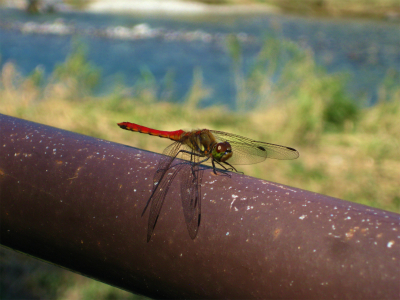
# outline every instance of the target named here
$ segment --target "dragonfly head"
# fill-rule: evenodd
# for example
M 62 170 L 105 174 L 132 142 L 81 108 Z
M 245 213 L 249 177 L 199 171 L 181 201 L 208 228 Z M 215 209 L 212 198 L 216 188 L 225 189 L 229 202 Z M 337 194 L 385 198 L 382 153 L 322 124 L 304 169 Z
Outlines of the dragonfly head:
M 223 162 L 229 159 L 232 155 L 232 150 L 231 146 L 229 142 L 222 142 L 215 144 L 212 151 L 212 155 L 215 160 L 219 162 Z

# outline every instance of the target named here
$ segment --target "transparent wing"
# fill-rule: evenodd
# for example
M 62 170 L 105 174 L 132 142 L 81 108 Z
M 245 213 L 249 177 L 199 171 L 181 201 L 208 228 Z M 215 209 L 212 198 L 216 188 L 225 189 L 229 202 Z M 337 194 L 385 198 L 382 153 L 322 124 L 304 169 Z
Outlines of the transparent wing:
M 166 195 L 174 179 L 185 165 L 183 164 L 176 164 L 168 167 L 168 168 L 163 170 L 162 174 L 158 182 L 154 182 L 154 187 L 153 192 L 142 214 L 143 215 L 149 203 L 151 202 L 150 211 L 148 222 L 147 242 L 149 242 L 153 233 L 155 227 Z M 158 176 L 156 172 L 155 177 Z
M 142 216 L 150 204 L 150 212 L 148 222 L 147 242 L 149 241 L 153 233 L 166 196 L 171 185 L 176 176 L 179 176 L 181 184 L 181 196 L 186 225 L 192 240 L 196 237 L 198 231 L 198 227 L 200 223 L 200 189 L 202 174 L 199 168 L 198 162 L 201 156 L 191 154 L 190 147 L 179 142 L 174 142 L 163 151 L 164 156 L 160 160 L 156 171 L 153 178 L 153 191 L 143 211 Z M 176 157 L 188 160 L 188 162 L 183 162 L 175 160 Z
M 194 240 L 197 235 L 201 218 L 201 184 L 203 172 L 198 165 L 188 164 L 182 169 L 180 177 L 181 179 L 181 198 L 182 204 L 185 220 L 190 237 Z
M 231 164 L 253 164 L 258 163 L 263 161 L 267 158 L 279 159 L 284 160 L 292 159 L 296 159 L 299 155 L 298 151 L 290 147 L 283 146 L 274 144 L 257 141 L 248 138 L 233 134 L 217 131 L 209 130 L 220 143 L 226 141 L 230 143 L 232 147 L 233 156 L 227 161 Z
M 165 171 L 169 169 L 176 157 L 185 160 L 191 161 L 192 157 L 189 153 L 191 152 L 190 147 L 186 145 L 179 142 L 175 142 L 170 145 L 164 149 L 163 154 L 164 156 L 159 160 L 157 168 L 153 178 L 153 184 L 154 182 L 153 191 L 156 186 L 161 180 L 164 175 Z
M 167 156 L 174 157 L 181 159 L 187 160 L 193 162 L 193 160 L 196 156 L 194 156 L 191 154 L 196 152 L 197 157 L 203 157 L 203 155 L 199 152 L 194 150 L 187 145 L 183 143 L 179 142 L 175 142 L 163 150 L 163 154 Z M 166 165 L 167 165 L 168 158 L 166 157 L 161 159 L 159 164 L 158 169 L 162 168 Z
M 154 183 L 158 182 L 162 175 L 164 170 L 168 170 L 175 158 L 179 157 L 179 152 L 184 145 L 179 142 L 175 142 L 170 145 L 164 149 L 163 154 L 164 155 L 160 160 L 158 164 L 157 170 L 155 174 L 153 179 Z
M 180 149 L 183 145 L 178 142 L 174 142 L 163 151 L 164 156 L 160 160 L 153 178 L 153 191 L 142 213 L 142 217 L 150 203 L 150 212 L 148 222 L 147 242 L 149 242 L 152 235 L 158 219 L 161 209 L 170 186 L 174 179 L 181 169 L 183 165 L 172 165 L 175 159 L 179 153 Z

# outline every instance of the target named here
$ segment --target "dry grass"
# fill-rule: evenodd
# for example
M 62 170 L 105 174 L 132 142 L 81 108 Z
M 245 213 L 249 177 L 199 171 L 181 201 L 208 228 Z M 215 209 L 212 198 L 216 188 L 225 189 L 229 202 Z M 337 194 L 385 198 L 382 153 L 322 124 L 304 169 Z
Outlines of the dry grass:
M 400 2 L 397 0 L 198 0 L 198 2 L 203 2 L 211 4 L 258 4 L 263 3 L 269 5 L 275 6 L 284 11 L 300 14 L 317 15 L 326 15 L 336 17 L 340 17 L 349 16 L 353 17 L 386 18 L 394 17 L 399 19 L 400 11 Z

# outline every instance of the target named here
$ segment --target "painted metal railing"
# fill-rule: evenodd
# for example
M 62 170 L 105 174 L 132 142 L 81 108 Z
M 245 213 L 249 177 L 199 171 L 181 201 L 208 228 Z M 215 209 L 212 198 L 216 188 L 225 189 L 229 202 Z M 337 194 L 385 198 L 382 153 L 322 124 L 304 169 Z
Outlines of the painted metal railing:
M 151 241 L 146 243 L 147 215 L 140 216 L 153 187 L 152 179 L 160 155 L 130 147 L 7 116 L 0 114 L 0 222 L 1 244 L 123 289 L 156 298 L 198 298 L 329 299 L 394 299 L 400 296 L 400 215 L 287 186 L 237 174 L 230 176 L 215 176 L 211 169 L 204 170 L 202 192 L 202 217 L 199 232 L 194 241 L 188 236 L 181 207 L 179 183 L 173 183 L 167 196 Z

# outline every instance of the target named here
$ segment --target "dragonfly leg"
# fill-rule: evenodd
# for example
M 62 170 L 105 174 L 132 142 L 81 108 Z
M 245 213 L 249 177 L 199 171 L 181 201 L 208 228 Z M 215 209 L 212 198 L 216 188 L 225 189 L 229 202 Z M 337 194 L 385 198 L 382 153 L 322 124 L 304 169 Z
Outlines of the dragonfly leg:
M 156 171 L 156 173 L 163 172 L 165 172 L 160 176 L 162 177 L 158 180 L 158 184 L 155 187 L 149 199 L 146 204 L 141 216 L 143 216 L 149 205 L 151 201 L 151 200 L 164 176 L 167 172 L 167 170 L 171 168 L 171 165 L 172 163 L 179 154 L 180 153 L 186 153 L 191 155 L 200 156 L 198 157 L 203 157 L 205 156 L 195 153 L 184 150 L 180 150 L 173 156 L 171 156 L 171 159 L 165 168 L 160 169 Z M 192 162 L 192 172 L 194 172 L 193 170 L 193 166 L 204 162 L 210 158 L 208 157 L 205 158 L 205 159 L 197 163 Z M 174 167 L 176 166 L 175 164 Z M 195 180 L 195 175 L 194 178 Z
M 196 176 L 194 172 L 195 172 L 194 167 L 199 165 L 205 162 L 209 159 L 209 157 L 205 157 L 203 160 L 196 162 L 193 161 L 192 156 L 204 157 L 204 155 L 199 154 L 184 150 L 180 150 L 179 152 L 181 152 L 186 153 L 191 155 L 192 171 L 193 179 L 193 183 L 196 179 Z
M 223 163 L 228 165 L 231 167 L 229 169 L 225 169 L 229 171 L 234 171 L 241 174 L 245 174 L 242 172 L 237 171 L 237 169 L 227 162 L 223 162 Z
M 204 155 L 202 155 L 195 153 L 185 150 L 180 150 L 177 154 L 181 152 L 186 153 L 192 155 L 199 156 L 200 157 L 204 157 Z
M 197 179 L 195 172 L 195 170 L 196 167 L 205 162 L 210 158 L 208 157 L 206 157 L 206 158 L 198 162 L 193 162 L 192 164 L 192 168 L 191 168 L 193 177 L 193 181 L 194 183 Z M 202 156 L 195 153 L 192 153 L 192 155 L 200 156 Z M 196 171 L 200 171 L 198 170 L 196 170 Z
M 216 161 L 213 159 L 212 161 L 213 171 L 215 175 L 218 175 L 216 169 L 214 161 L 215 162 L 219 164 L 219 165 L 223 167 L 225 171 L 229 171 L 229 169 L 228 169 L 220 163 L 217 161 Z M 226 176 L 231 177 L 230 175 L 224 172 L 221 172 L 221 175 L 225 175 Z

